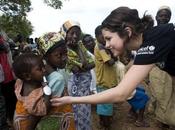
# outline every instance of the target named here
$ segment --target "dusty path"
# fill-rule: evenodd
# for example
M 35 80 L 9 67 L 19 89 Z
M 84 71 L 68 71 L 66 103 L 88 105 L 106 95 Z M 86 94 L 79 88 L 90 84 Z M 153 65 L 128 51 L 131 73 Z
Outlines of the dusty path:
M 142 127 L 138 127 L 134 126 L 134 121 L 133 121 L 129 119 L 127 119 L 127 114 L 130 107 L 129 104 L 125 103 L 121 103 L 123 104 L 119 104 L 115 105 L 114 110 L 115 111 L 114 115 L 113 122 L 111 130 L 160 130 L 160 128 L 156 127 L 156 124 L 154 119 L 150 115 L 146 114 L 146 122 L 147 120 L 150 124 L 150 127 L 146 128 Z M 99 121 L 98 116 L 96 114 L 95 110 L 95 106 L 93 106 L 92 108 L 93 118 L 92 116 L 93 120 L 92 118 L 93 126 L 93 130 L 100 130 L 100 129 L 98 121 Z

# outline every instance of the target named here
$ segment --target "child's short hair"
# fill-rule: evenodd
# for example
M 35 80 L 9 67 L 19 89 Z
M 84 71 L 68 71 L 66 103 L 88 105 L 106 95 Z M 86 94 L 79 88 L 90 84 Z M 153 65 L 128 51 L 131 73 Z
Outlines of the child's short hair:
M 97 36 L 102 35 L 102 25 L 100 25 L 96 27 L 95 30 L 95 37 L 99 37 Z
M 82 38 L 82 42 L 85 43 L 86 43 L 88 37 L 89 38 L 93 40 L 93 37 L 89 34 L 85 34 Z
M 24 78 L 24 74 L 26 73 L 30 73 L 32 69 L 33 65 L 33 61 L 35 60 L 36 61 L 41 60 L 41 57 L 33 53 L 25 53 L 20 55 L 14 60 L 13 65 L 13 69 L 16 76 L 22 80 L 26 80 Z

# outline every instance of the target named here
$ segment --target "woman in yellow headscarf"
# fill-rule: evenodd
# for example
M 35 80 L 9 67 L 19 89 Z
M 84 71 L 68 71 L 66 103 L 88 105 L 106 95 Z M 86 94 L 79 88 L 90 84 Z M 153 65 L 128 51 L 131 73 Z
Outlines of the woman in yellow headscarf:
M 90 87 L 92 78 L 90 70 L 95 66 L 93 59 L 89 54 L 85 47 L 84 46 L 81 40 L 80 41 L 81 33 L 80 25 L 78 22 L 70 20 L 67 20 L 63 25 L 61 29 L 62 34 L 65 36 L 65 40 L 68 47 L 68 66 L 67 64 L 68 69 L 71 73 L 70 80 L 69 78 L 68 85 L 69 91 L 71 95 L 75 97 L 79 96 L 83 96 L 90 95 Z M 89 104 L 73 104 L 73 108 L 75 115 L 75 119 L 76 129 L 79 130 L 91 130 L 91 105 Z

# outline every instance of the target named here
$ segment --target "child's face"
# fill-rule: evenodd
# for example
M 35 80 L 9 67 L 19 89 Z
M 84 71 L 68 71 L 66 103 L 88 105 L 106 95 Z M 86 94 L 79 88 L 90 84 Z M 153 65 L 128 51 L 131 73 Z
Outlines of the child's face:
M 97 41 L 101 44 L 105 46 L 105 40 L 102 34 L 100 34 L 96 37 L 97 39 Z
M 45 67 L 44 64 L 42 60 L 37 60 L 39 61 L 34 61 L 33 63 L 33 67 L 32 67 L 30 75 L 31 75 L 31 78 L 32 80 L 42 82 L 43 78 L 44 75 L 46 70 L 45 71 Z
M 85 47 L 89 50 L 94 50 L 95 44 L 95 42 L 93 38 L 89 36 L 84 39 L 84 43 L 83 43 Z
M 47 60 L 48 58 L 48 65 L 49 63 L 52 67 L 61 69 L 65 68 L 67 60 L 67 50 L 66 46 L 64 47 L 59 47 L 53 50 L 54 51 L 49 54 L 48 55 Z

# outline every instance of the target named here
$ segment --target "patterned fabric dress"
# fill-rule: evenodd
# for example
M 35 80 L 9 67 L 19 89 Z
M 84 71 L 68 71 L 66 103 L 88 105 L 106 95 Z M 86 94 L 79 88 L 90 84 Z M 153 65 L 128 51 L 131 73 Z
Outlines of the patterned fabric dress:
M 14 119 L 14 124 L 15 130 L 31 130 L 31 123 L 32 125 L 34 121 L 36 126 L 42 117 L 47 115 L 48 116 L 53 116 L 58 118 L 58 122 L 59 126 L 58 125 L 59 130 L 75 130 L 74 117 L 72 111 L 72 106 L 68 104 L 69 105 L 65 105 L 57 107 L 52 107 L 49 112 L 50 113 L 46 113 L 46 106 L 44 102 L 43 93 L 42 87 L 32 91 L 29 95 L 30 96 L 21 96 L 21 92 L 23 83 L 21 80 L 17 80 L 16 84 L 16 88 L 15 92 L 18 99 L 18 101 L 16 105 L 16 109 Z M 65 94 L 63 95 L 67 95 L 65 91 L 64 92 Z
M 72 96 L 77 97 L 85 96 L 90 95 L 90 90 L 91 78 L 91 74 L 89 70 L 88 72 L 87 72 L 76 74 L 71 75 L 71 77 L 68 82 L 68 86 L 70 86 L 70 90 L 69 90 Z M 73 108 L 75 115 L 75 119 L 76 129 L 79 130 L 91 130 L 91 105 L 89 104 L 75 104 L 74 103 Z
M 74 97 L 80 96 L 78 97 L 90 95 L 90 88 L 92 77 L 90 71 L 89 69 L 89 71 L 73 74 L 71 74 L 69 79 L 68 82 L 69 95 L 76 96 Z M 73 107 L 74 112 L 75 116 L 75 120 L 76 128 L 78 130 L 91 130 L 91 105 L 89 104 L 74 104 Z M 75 51 L 68 49 L 68 68 L 70 71 L 73 66 L 79 66 L 81 69 L 82 65 L 82 64 L 79 57 Z M 80 48 L 81 48 L 84 55 L 88 63 L 90 63 L 94 62 L 91 56 L 88 54 L 86 49 L 81 42 L 78 44 Z

